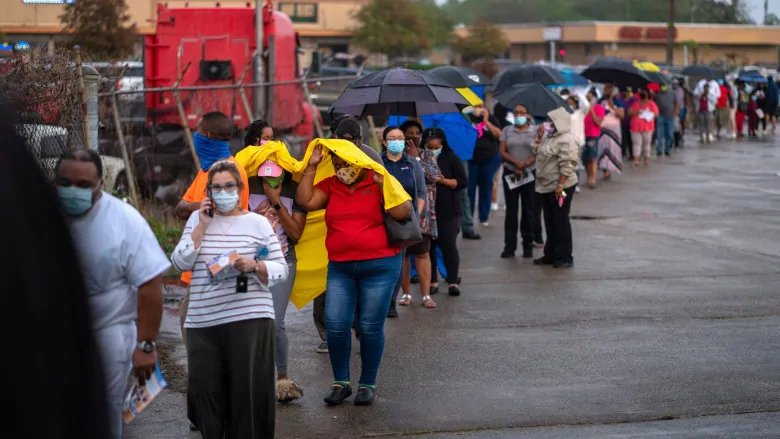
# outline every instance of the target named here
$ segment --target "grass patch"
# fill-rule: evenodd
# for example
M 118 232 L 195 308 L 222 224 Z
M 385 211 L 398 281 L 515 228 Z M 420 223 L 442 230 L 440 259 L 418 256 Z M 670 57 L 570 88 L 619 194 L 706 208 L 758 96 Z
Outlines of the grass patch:
M 185 222 L 177 218 L 173 212 L 173 208 L 156 203 L 143 201 L 138 209 L 149 224 L 159 244 L 169 259 L 181 237 Z M 171 268 L 166 274 L 174 275 L 178 273 L 175 269 Z

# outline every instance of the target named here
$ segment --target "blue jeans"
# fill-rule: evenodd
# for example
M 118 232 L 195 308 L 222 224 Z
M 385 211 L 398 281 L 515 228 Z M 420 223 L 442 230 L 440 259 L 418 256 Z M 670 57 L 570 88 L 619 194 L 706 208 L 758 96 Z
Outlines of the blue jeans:
M 477 188 L 479 188 L 479 205 L 478 214 L 480 223 L 488 220 L 492 198 L 492 190 L 495 176 L 500 166 L 501 162 L 500 157 L 497 155 L 485 163 L 478 164 L 471 161 L 468 162 L 468 192 L 470 204 L 470 210 L 468 213 L 473 217 L 476 204 L 477 192 Z
M 361 359 L 362 365 L 359 385 L 376 385 L 376 379 L 384 348 L 384 326 L 394 287 L 400 275 L 402 267 L 402 256 L 400 255 L 370 260 L 346 262 L 330 262 L 328 266 L 327 291 L 325 313 L 326 338 L 335 381 L 350 381 L 351 332 L 356 308 L 359 302 L 359 319 Z
M 657 149 L 657 154 L 666 153 L 671 153 L 673 142 L 675 123 L 674 117 L 665 117 L 659 116 L 657 123 L 657 138 L 658 142 Z

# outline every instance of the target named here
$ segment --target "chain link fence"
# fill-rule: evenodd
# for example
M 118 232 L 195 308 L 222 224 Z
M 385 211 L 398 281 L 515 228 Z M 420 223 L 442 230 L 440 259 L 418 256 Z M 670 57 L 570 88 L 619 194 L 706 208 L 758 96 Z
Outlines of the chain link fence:
M 30 150 L 38 161 L 47 177 L 52 178 L 55 164 L 60 155 L 69 149 L 86 146 L 84 134 L 85 108 L 79 70 L 73 51 L 60 49 L 49 55 L 45 50 L 35 48 L 4 60 L 0 60 L 0 96 L 17 110 L 18 131 L 25 139 Z
M 328 126 L 322 127 L 322 113 L 330 104 L 316 95 L 319 88 L 327 88 L 329 93 L 325 98 L 338 98 L 332 83 L 344 88 L 355 76 L 302 79 L 272 83 L 240 83 L 229 85 L 165 87 L 145 89 L 141 87 L 126 88 L 125 84 L 134 82 L 127 79 L 127 70 L 99 68 L 101 76 L 98 110 L 100 125 L 100 149 L 106 154 L 121 157 L 123 148 L 127 153 L 134 181 L 128 183 L 129 192 L 137 191 L 139 198 L 156 199 L 170 205 L 177 204 L 197 172 L 191 136 L 195 125 L 202 115 L 212 111 L 221 111 L 233 120 L 235 129 L 229 146 L 234 155 L 244 147 L 244 133 L 253 116 L 253 90 L 261 88 L 272 108 L 264 117 L 271 119 L 276 138 L 286 143 L 293 156 L 302 158 L 309 139 L 328 135 Z M 301 100 L 300 87 L 305 91 Z

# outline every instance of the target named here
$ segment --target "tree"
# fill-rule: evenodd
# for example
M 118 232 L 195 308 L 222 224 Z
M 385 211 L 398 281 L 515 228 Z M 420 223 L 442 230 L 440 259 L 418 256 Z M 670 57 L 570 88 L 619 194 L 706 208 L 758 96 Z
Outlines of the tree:
M 776 26 L 780 25 L 780 17 L 773 13 L 768 13 L 765 18 L 764 21 L 764 25 L 772 26 Z
M 135 24 L 129 24 L 130 18 L 125 0 L 79 0 L 75 2 L 66 4 L 64 13 L 59 17 L 67 31 L 73 32 L 72 42 L 81 46 L 84 52 L 97 59 L 105 59 L 112 60 L 125 58 L 133 54 L 136 40 L 137 30 Z
M 433 47 L 439 47 L 449 45 L 452 39 L 453 31 L 453 22 L 449 13 L 444 9 L 438 6 L 434 0 L 418 0 L 416 6 L 418 12 L 423 20 L 426 24 L 426 34 Z
M 361 25 L 355 30 L 354 37 L 355 43 L 371 52 L 387 54 L 390 58 L 416 56 L 432 48 L 433 42 L 428 29 L 428 25 L 424 20 L 420 11 L 419 4 L 410 0 L 373 0 L 359 9 L 354 15 L 355 20 Z
M 463 57 L 469 60 L 473 60 L 485 57 L 497 57 L 504 56 L 509 44 L 501 28 L 487 21 L 482 20 L 473 24 L 468 30 L 467 35 L 463 36 L 458 35 L 453 39 L 452 48 Z

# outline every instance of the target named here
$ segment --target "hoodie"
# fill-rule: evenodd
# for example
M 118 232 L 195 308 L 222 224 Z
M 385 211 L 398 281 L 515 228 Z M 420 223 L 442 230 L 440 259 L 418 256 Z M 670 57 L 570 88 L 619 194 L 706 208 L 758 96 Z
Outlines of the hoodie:
M 565 175 L 564 189 L 571 187 L 578 183 L 577 171 L 579 160 L 579 149 L 570 131 L 571 125 L 571 115 L 561 107 L 548 113 L 549 117 L 556 129 L 553 134 L 544 136 L 540 142 L 534 142 L 531 147 L 536 158 L 536 180 L 535 188 L 536 192 L 541 194 L 553 192 L 558 184 L 560 175 Z

